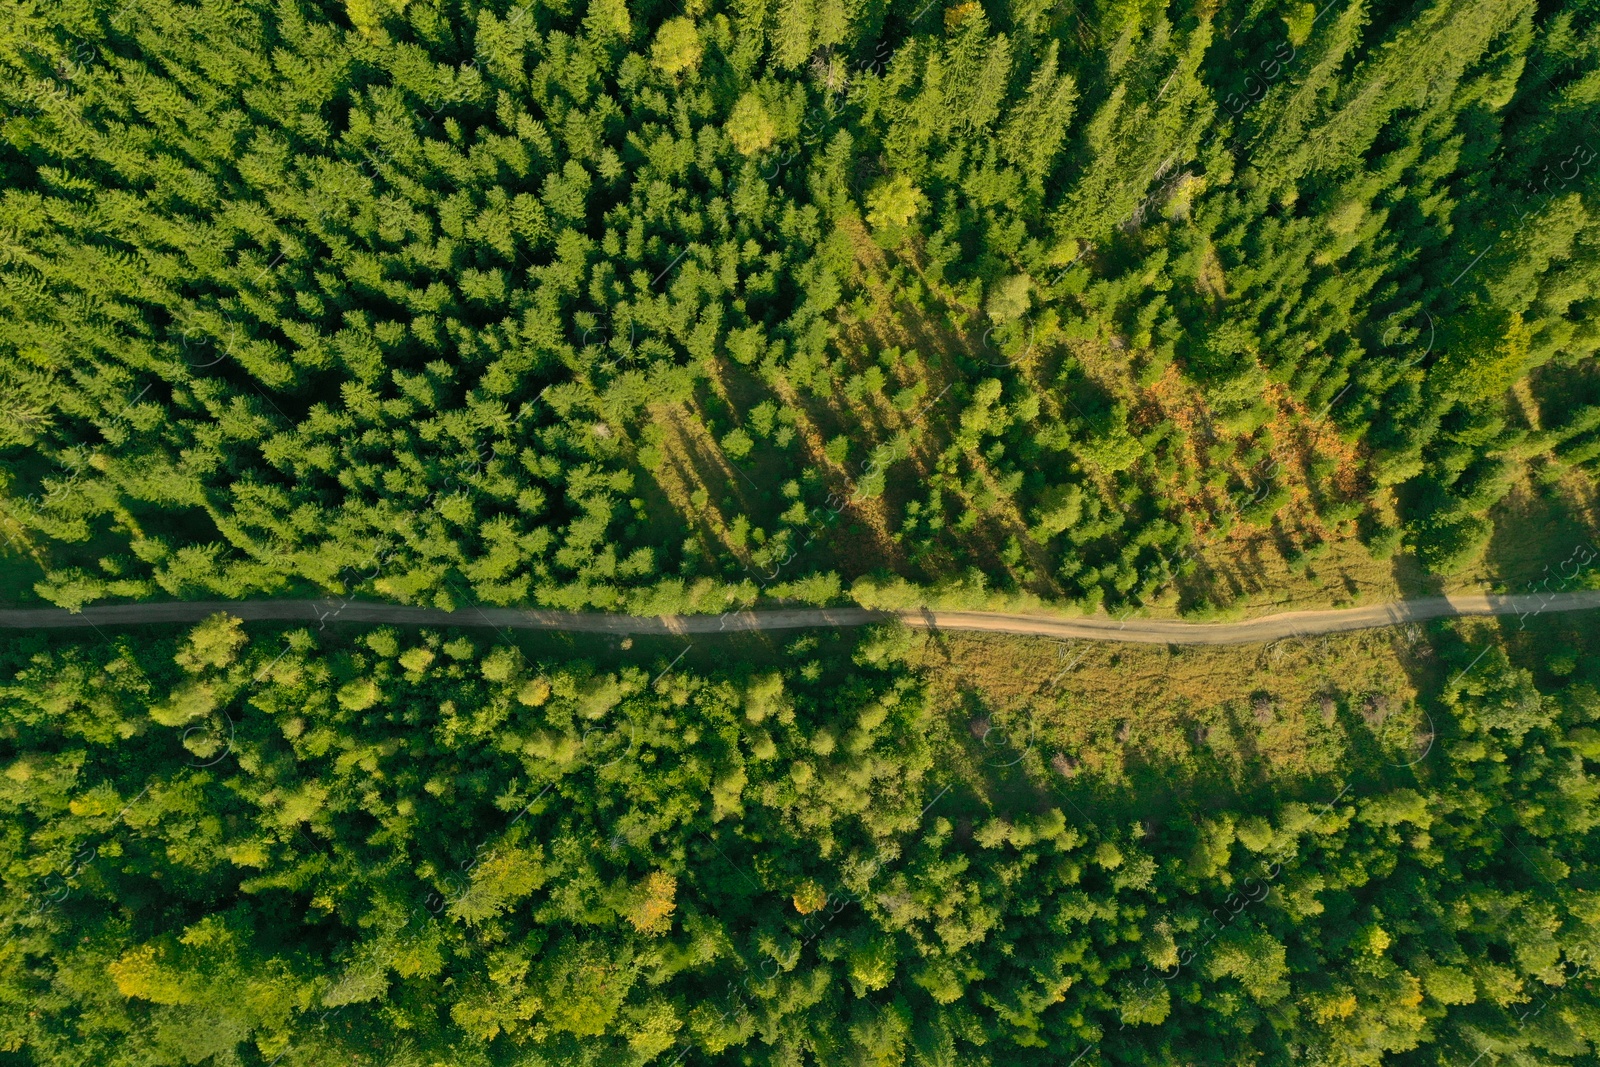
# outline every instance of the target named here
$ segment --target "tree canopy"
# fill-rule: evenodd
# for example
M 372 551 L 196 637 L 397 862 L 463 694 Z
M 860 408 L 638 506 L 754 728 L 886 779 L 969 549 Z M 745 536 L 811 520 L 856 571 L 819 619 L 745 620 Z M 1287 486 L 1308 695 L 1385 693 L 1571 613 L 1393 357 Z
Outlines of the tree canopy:
M 1418 709 L 1388 708 L 1395 731 L 1353 712 L 1334 776 L 1283 780 L 1217 804 L 1193 796 L 1163 819 L 1127 818 L 1062 755 L 1021 794 L 996 789 L 994 753 L 1035 743 L 1018 729 L 1003 743 L 952 728 L 895 630 L 824 648 L 800 640 L 784 664 L 694 670 L 666 659 L 605 665 L 454 633 L 394 630 L 256 631 L 220 615 L 184 634 L 88 639 L 31 637 L 0 648 L 0 867 L 9 905 L 0 930 L 0 1058 L 16 1064 L 664 1064 L 1099 1065 L 1590 1063 L 1600 1036 L 1596 881 L 1600 697 L 1590 668 L 1542 683 L 1495 646 L 1480 651 L 1442 634 L 1437 646 L 1453 675 L 1426 687 Z
M 1359 534 L 1380 555 L 1402 546 L 1436 571 L 1459 569 L 1483 551 L 1490 510 L 1524 468 L 1546 480 L 1595 469 L 1600 390 L 1595 374 L 1594 15 L 1586 3 L 1543 10 L 1521 0 L 1435 0 L 1417 5 L 912 4 L 912 0 L 674 5 L 456 0 L 6 0 L 0 42 L 0 510 L 10 550 L 38 560 L 41 595 L 73 607 L 96 599 L 357 589 L 406 602 L 716 611 L 766 595 L 824 602 L 898 577 L 924 593 L 987 587 L 1091 607 L 1147 600 L 1233 531 L 1269 528 L 1296 551 Z

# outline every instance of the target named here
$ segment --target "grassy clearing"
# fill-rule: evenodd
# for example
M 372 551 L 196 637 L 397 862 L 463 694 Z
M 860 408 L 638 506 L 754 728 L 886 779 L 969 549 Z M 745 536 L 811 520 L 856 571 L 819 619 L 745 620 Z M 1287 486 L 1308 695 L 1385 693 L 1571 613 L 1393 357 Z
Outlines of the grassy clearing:
M 1132 646 L 981 634 L 938 634 L 919 638 L 914 661 L 929 671 L 934 699 L 947 709 L 952 735 L 965 735 L 968 770 L 999 769 L 997 801 L 1019 801 L 1028 790 L 1140 797 L 1134 808 L 1161 808 L 1179 794 L 1202 795 L 1209 789 L 1287 788 L 1335 775 L 1352 744 L 1404 745 L 1424 723 L 1416 680 L 1427 676 L 1433 651 L 1422 629 L 1412 626 L 1250 646 L 1196 647 Z
M 1219 804 L 1275 793 L 1327 800 L 1354 776 L 1409 782 L 1448 726 L 1437 698 L 1447 681 L 1477 662 L 1486 649 L 1500 648 L 1547 692 L 1580 681 L 1600 686 L 1600 612 L 1456 620 L 1246 646 L 1200 647 L 1129 646 L 983 634 L 920 634 L 913 639 L 912 660 L 928 672 L 932 697 L 944 710 L 951 763 L 968 785 L 963 804 L 974 813 L 1068 805 L 1083 819 L 1141 820 L 1150 826 Z

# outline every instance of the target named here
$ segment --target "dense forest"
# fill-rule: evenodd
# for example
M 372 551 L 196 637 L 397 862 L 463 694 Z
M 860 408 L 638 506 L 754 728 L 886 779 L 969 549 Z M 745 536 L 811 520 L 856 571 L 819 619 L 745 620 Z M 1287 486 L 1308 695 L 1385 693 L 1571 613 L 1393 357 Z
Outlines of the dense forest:
M 357 591 L 407 602 L 716 611 L 766 596 L 823 602 L 899 579 L 924 596 L 987 589 L 1087 607 L 1138 604 L 1241 530 L 1270 530 L 1293 552 L 1359 536 L 1380 558 L 1401 550 L 1443 574 L 1474 560 L 1515 477 L 1551 484 L 1600 463 L 1600 377 L 1595 373 L 1597 35 L 1594 4 L 1485 0 L 1334 4 L 863 0 L 659 4 L 568 0 L 4 0 L 0 43 L 0 524 L 13 559 L 32 559 L 40 595 L 69 606 L 100 599 Z
M 1063 752 L 1032 751 L 1024 789 L 1001 791 L 999 749 L 936 706 L 905 629 L 880 629 L 830 644 L 802 638 L 767 665 L 697 670 L 659 658 L 540 657 L 509 643 L 431 631 L 251 629 L 222 614 L 188 631 L 105 638 L 26 637 L 0 650 L 0 866 L 8 900 L 0 929 L 0 1063 L 24 1065 L 579 1065 L 1166 1065 L 1592 1065 L 1600 1032 L 1600 834 L 1600 675 L 1594 655 L 1530 670 L 1443 629 L 1434 637 L 1445 672 L 1417 698 L 1428 735 L 1385 729 L 1359 707 L 1326 707 L 1346 738 L 1332 774 L 1229 781 L 1229 802 L 1184 801 L 1161 818 L 1138 814 Z
M 450 609 L 479 603 L 674 614 L 776 601 L 1216 609 L 1204 559 L 1267 540 L 1300 565 L 1335 546 L 1441 581 L 1484 560 L 1511 493 L 1592 514 L 1600 465 L 1600 7 L 1593 1 L 1419 0 L 1415 3 L 1097 0 L 0 0 L 0 603 L 359 595 Z M 674 641 L 361 626 L 247 626 L 224 613 L 188 629 L 6 633 L 0 659 L 0 1067 L 579 1067 L 1582 1067 L 1600 1053 L 1600 633 L 1535 610 L 1497 625 L 1414 626 L 1298 651 L 1119 653 L 953 642 L 898 626 Z M 1594 558 L 1581 522 L 1518 533 L 1568 589 Z M 1249 659 L 1271 688 L 1209 699 Z

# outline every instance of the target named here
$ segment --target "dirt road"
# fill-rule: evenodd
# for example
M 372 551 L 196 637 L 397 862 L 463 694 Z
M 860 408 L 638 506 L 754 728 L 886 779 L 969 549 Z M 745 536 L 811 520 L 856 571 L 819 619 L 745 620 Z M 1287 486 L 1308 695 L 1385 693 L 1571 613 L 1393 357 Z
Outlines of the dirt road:
M 1103 615 L 1075 617 L 960 611 L 911 610 L 892 612 L 847 608 L 768 610 L 709 615 L 646 618 L 622 615 L 497 608 L 464 608 L 458 611 L 365 602 L 330 600 L 154 603 L 90 607 L 75 615 L 59 608 L 0 610 L 0 628 L 21 629 L 191 623 L 222 610 L 247 621 L 458 626 L 624 634 L 700 634 L 721 632 L 858 626 L 899 617 L 911 627 L 1020 634 L 1080 639 L 1159 644 L 1239 644 L 1268 642 L 1286 637 L 1331 633 L 1463 615 L 1532 615 L 1600 608 L 1600 590 L 1497 596 L 1473 595 L 1422 598 L 1354 608 L 1283 613 L 1240 622 L 1206 623 L 1138 618 L 1117 619 Z

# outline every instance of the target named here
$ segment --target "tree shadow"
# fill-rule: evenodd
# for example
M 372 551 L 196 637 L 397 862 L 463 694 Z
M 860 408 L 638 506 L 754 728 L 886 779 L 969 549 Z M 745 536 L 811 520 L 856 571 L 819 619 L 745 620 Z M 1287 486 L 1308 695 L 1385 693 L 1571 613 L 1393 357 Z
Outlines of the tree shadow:
M 1494 583 L 1507 592 L 1552 592 L 1578 588 L 1584 572 L 1600 566 L 1600 532 L 1554 484 L 1520 487 L 1495 511 L 1493 528 L 1482 564 Z

